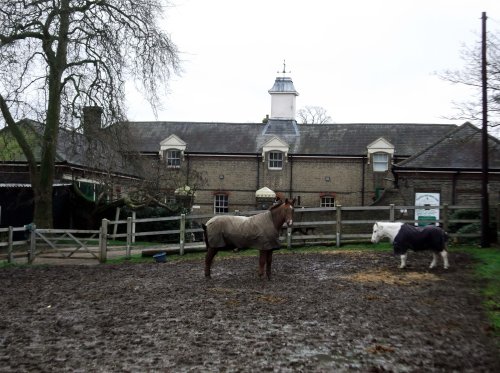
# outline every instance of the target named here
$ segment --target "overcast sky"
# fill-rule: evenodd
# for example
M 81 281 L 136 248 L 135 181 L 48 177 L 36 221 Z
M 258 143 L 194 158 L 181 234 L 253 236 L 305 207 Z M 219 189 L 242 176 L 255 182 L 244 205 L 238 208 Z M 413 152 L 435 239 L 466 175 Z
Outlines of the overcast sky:
M 172 0 L 174 6 L 167 9 L 164 27 L 181 52 L 183 74 L 171 79 L 169 91 L 162 99 L 162 108 L 156 117 L 130 84 L 127 90 L 130 120 L 141 121 L 260 122 L 270 111 L 271 98 L 268 92 L 286 60 L 287 76 L 291 77 L 298 92 L 297 109 L 307 106 L 322 106 L 335 123 L 460 123 L 446 118 L 456 113 L 454 102 L 466 101 L 471 94 L 468 88 L 450 84 L 435 75 L 447 69 L 461 69 L 464 64 L 460 52 L 463 45 L 472 45 L 480 41 L 482 11 L 488 13 L 488 31 L 500 30 L 500 0 L 376 0 Z

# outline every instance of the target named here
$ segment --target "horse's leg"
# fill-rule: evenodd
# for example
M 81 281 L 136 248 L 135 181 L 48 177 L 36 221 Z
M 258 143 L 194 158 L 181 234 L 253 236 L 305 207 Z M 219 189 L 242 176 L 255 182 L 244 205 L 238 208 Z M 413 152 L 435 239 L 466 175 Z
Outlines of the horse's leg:
M 212 248 L 211 247 L 207 248 L 207 251 L 205 259 L 205 277 L 210 278 L 211 274 L 211 267 L 213 260 L 214 256 L 217 254 L 218 250 L 216 248 Z
M 407 253 L 400 255 L 401 262 L 400 269 L 402 269 L 406 267 L 406 265 Z
M 433 251 L 433 259 L 429 267 L 431 269 L 435 268 L 437 264 L 438 260 L 438 256 L 436 252 Z
M 449 268 L 448 255 L 446 250 L 442 250 L 444 251 L 441 251 L 441 255 L 443 259 L 443 261 L 444 269 L 448 269 Z
M 260 250 L 259 263 L 259 278 L 262 278 L 264 274 L 264 270 L 267 260 L 267 254 L 265 250 Z
M 273 250 L 269 250 L 267 251 L 266 262 L 266 273 L 268 280 L 271 280 L 271 272 L 272 260 Z

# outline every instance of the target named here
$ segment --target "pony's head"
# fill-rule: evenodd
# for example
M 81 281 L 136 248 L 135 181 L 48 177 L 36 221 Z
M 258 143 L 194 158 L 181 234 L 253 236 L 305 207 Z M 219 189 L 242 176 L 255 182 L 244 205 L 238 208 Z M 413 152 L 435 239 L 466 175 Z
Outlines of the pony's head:
M 372 244 L 373 243 L 378 243 L 379 241 L 382 237 L 382 232 L 377 222 L 373 226 L 373 231 L 371 239 Z

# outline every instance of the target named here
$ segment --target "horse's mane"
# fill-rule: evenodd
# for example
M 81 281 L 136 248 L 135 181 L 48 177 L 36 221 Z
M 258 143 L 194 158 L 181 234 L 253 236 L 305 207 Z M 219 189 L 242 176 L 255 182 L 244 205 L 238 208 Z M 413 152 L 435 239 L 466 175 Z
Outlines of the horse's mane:
M 284 202 L 280 200 L 279 202 L 271 206 L 269 209 L 271 211 L 277 208 L 278 208 L 284 204 Z

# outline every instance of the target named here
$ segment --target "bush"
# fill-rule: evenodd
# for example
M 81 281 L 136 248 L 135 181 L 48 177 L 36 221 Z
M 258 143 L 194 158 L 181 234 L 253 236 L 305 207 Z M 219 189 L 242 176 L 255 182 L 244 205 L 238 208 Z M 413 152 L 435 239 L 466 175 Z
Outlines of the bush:
M 454 232 L 458 234 L 481 234 L 481 222 L 475 223 L 456 223 L 450 224 L 449 229 L 450 232 Z M 474 210 L 461 210 L 454 214 L 449 219 L 481 219 L 481 212 Z M 490 210 L 489 239 L 490 242 L 497 242 L 496 227 L 496 222 L 493 214 Z M 478 242 L 480 239 L 480 237 L 458 237 L 457 240 L 458 243 L 469 243 Z

